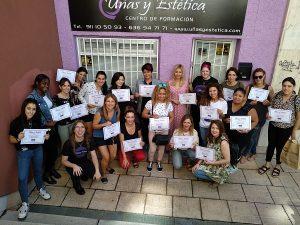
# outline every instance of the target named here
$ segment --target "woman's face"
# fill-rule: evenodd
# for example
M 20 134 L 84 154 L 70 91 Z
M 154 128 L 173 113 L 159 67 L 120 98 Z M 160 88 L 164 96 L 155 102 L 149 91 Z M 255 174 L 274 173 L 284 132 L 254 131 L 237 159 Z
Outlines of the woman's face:
M 254 83 L 259 84 L 263 84 L 264 82 L 265 76 L 263 72 L 256 72 L 254 76 Z
M 28 103 L 25 108 L 25 113 L 27 120 L 28 120 L 32 119 L 34 115 L 36 112 L 36 105 L 33 103 Z
M 245 94 L 239 91 L 238 91 L 234 93 L 233 98 L 233 103 L 237 104 L 241 104 L 244 100 L 245 95 L 243 95 Z
M 80 122 L 76 124 L 74 131 L 75 135 L 77 138 L 81 138 L 84 137 L 85 132 L 85 128 L 84 124 L 83 124 Z
M 42 92 L 42 93 L 46 93 L 48 91 L 50 82 L 48 79 L 45 79 L 43 80 L 39 83 L 37 85 L 38 90 Z
M 67 81 L 61 86 L 60 87 L 61 92 L 66 93 L 64 94 L 69 94 L 71 89 L 70 83 Z
M 228 75 L 227 78 L 228 76 L 228 81 L 231 82 L 235 82 L 237 78 L 237 74 L 233 71 L 229 71 Z
M 126 124 L 127 123 L 131 125 L 135 122 L 135 116 L 133 112 L 128 112 L 125 117 Z
M 105 75 L 101 74 L 99 74 L 96 79 L 96 82 L 98 86 L 102 87 L 104 84 L 106 80 Z
M 213 87 L 209 88 L 209 93 L 210 97 L 214 100 L 218 99 L 218 89 L 216 87 Z
M 84 72 L 82 71 L 78 73 L 76 79 L 77 77 L 76 81 L 80 83 L 82 82 L 86 79 L 86 75 L 88 75 Z
M 292 94 L 292 93 L 294 90 L 294 85 L 288 81 L 285 81 L 282 85 L 282 90 L 284 94 L 284 95 L 288 95 Z
M 205 81 L 206 80 L 209 79 L 210 75 L 210 71 L 207 67 L 203 67 L 201 71 L 201 75 Z
M 218 138 L 220 135 L 220 131 L 217 125 L 213 123 L 211 127 L 211 133 L 214 138 Z
M 105 106 L 108 111 L 113 110 L 115 108 L 116 104 L 115 100 L 111 97 L 107 98 L 105 102 Z
M 147 80 L 152 79 L 152 72 L 149 70 L 144 69 L 143 71 L 144 79 Z
M 174 79 L 181 79 L 183 75 L 183 71 L 179 68 L 178 67 L 175 71 L 174 75 Z
M 166 98 L 166 90 L 164 89 L 160 89 L 158 95 L 158 100 L 162 102 L 164 102 Z
M 185 131 L 189 131 L 190 128 L 192 124 L 190 119 L 185 119 L 183 122 L 183 130 Z
M 122 87 L 125 82 L 125 78 L 122 76 L 120 76 L 118 80 L 116 82 L 117 87 L 120 87 L 118 88 Z

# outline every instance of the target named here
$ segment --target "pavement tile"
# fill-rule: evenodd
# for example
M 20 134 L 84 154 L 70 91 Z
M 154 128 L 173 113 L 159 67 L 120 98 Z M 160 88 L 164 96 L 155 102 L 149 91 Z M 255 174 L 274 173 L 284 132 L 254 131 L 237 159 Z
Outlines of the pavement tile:
M 293 225 L 295 225 L 300 224 L 300 215 L 297 209 L 293 206 L 287 205 L 283 205 L 283 207 L 285 211 Z
M 286 187 L 288 188 L 285 188 L 286 193 L 287 193 L 291 200 L 294 206 L 300 206 L 300 189 L 298 188 Z
M 115 174 L 120 175 L 125 175 L 127 172 L 127 170 L 124 170 L 124 169 L 120 167 L 118 160 L 114 160 L 113 162 L 112 160 L 111 167 L 112 168 L 115 170 Z
M 162 164 L 163 168 L 163 171 L 162 172 L 158 172 L 156 166 L 156 165 L 154 162 L 152 173 L 151 171 L 151 176 L 154 177 L 162 177 L 173 178 L 173 165 L 171 164 Z
M 140 161 L 139 166 L 138 168 L 134 168 L 131 164 L 131 166 L 129 169 L 128 168 L 127 175 L 133 175 L 148 176 L 146 177 L 150 176 L 150 173 L 147 171 L 147 167 L 148 163 L 146 162 L 141 162 Z
M 219 199 L 218 189 L 210 186 L 209 183 L 201 181 L 192 181 L 193 189 L 193 196 L 196 197 L 204 198 L 215 199 Z
M 272 177 L 270 173 L 266 173 L 268 177 L 271 182 L 272 186 L 283 186 L 283 185 L 279 178 L 277 177 Z
M 117 184 L 116 191 L 134 192 L 140 192 L 141 187 L 143 178 L 142 176 L 136 176 L 120 175 L 119 180 Z
M 120 175 L 113 174 L 109 174 L 107 175 L 108 183 L 106 184 L 104 184 L 100 181 L 96 181 L 94 180 L 90 187 L 90 188 L 94 189 L 111 190 L 115 190 L 119 176 Z
M 265 156 L 267 147 L 265 146 L 257 146 L 256 150 L 257 154 L 261 153 L 259 154 L 264 154 Z
M 242 186 L 247 200 L 248 202 L 252 202 L 269 203 L 274 203 L 268 190 L 266 186 L 254 185 L 244 185 L 244 183 Z
M 270 180 L 269 180 L 267 175 L 265 174 L 262 175 L 258 174 L 257 170 L 245 170 L 243 171 L 246 178 L 248 184 L 265 185 L 271 185 L 271 184 Z
M 166 178 L 150 177 L 144 177 L 142 186 L 141 193 L 145 193 L 156 194 L 166 195 L 167 181 L 167 179 Z
M 243 164 L 239 163 L 237 167 L 240 169 L 256 170 L 258 169 L 257 162 L 256 164 L 255 160 L 251 161 L 247 161 L 247 162 Z
M 300 170 L 298 170 L 294 169 L 283 163 L 281 164 L 281 168 L 282 168 L 284 172 L 296 173 L 300 173 Z
M 151 194 L 147 194 L 146 204 L 145 206 L 145 210 L 144 214 L 148 214 L 166 216 L 172 216 L 172 196 L 157 195 Z
M 243 190 L 241 186 L 241 184 L 221 184 L 223 185 L 219 185 L 218 187 L 220 198 L 221 199 L 228 200 L 245 201 L 246 201 Z
M 300 187 L 300 173 L 290 173 L 290 174 L 293 178 L 295 182 L 296 182 L 299 187 Z
M 67 185 L 67 184 L 70 179 L 70 175 L 64 170 L 57 170 L 57 173 L 58 171 L 61 175 L 61 178 L 57 179 L 56 178 L 57 184 L 51 185 L 52 186 L 59 186 L 63 187 Z M 46 184 L 47 186 L 47 183 Z
M 197 219 L 201 219 L 200 201 L 199 200 L 198 198 L 194 198 L 178 197 L 174 197 L 173 200 L 173 216 L 176 217 L 193 218 Z
M 243 170 L 240 170 L 240 169 L 235 172 L 236 173 L 230 174 L 228 183 L 229 182 L 230 183 L 237 183 L 242 184 L 240 183 L 246 184 L 247 182 L 243 172 Z
M 289 187 L 298 188 L 298 186 L 296 182 L 294 181 L 297 180 L 295 181 L 300 181 L 296 179 L 295 180 L 293 178 L 291 174 L 290 173 L 282 172 L 281 172 L 280 176 L 278 177 L 283 185 L 285 187 Z M 295 176 L 294 174 L 294 177 L 297 177 L 297 175 Z M 300 179 L 300 176 L 298 176 L 299 177 Z
M 62 203 L 69 190 L 69 188 L 65 187 L 61 187 L 49 186 L 48 185 L 47 190 L 50 194 L 51 195 L 51 199 L 47 200 L 42 199 L 39 195 L 39 197 L 35 203 L 36 204 L 47 205 L 60 206 Z
M 228 201 L 229 209 L 230 209 L 231 217 L 233 222 L 243 223 L 256 224 L 261 224 L 261 221 L 259 215 L 257 211 L 254 203 L 246 202 L 232 201 Z
M 183 196 L 192 197 L 192 187 L 191 182 L 190 180 L 176 179 L 168 179 L 167 190 L 167 195 Z
M 90 188 L 93 180 L 91 179 L 86 180 L 88 181 L 84 181 L 80 180 L 82 181 L 80 182 L 82 187 L 85 188 Z M 73 188 L 73 184 L 71 179 L 69 179 L 68 184 L 67 182 L 66 187 L 68 187 Z
M 120 196 L 119 201 L 117 206 L 116 211 L 128 212 L 133 213 L 137 213 L 142 214 L 144 211 L 145 203 L 146 199 L 146 195 L 144 194 L 134 193 L 130 193 L 122 192 Z
M 259 203 L 255 203 L 256 206 L 261 219 L 263 224 L 266 225 L 273 225 L 277 224 L 284 225 L 291 225 L 291 222 L 290 222 L 288 217 L 283 208 L 281 205 L 265 204 Z
M 91 202 L 89 206 L 90 209 L 105 210 L 111 211 L 115 211 L 116 209 L 116 208 L 120 194 L 120 192 L 111 191 L 101 190 L 96 190 Z
M 62 203 L 62 206 L 72 207 L 81 208 L 87 208 L 89 205 L 94 193 L 94 190 L 90 189 L 85 189 L 85 193 L 82 197 L 82 195 L 78 195 L 75 191 L 75 189 L 70 189 L 70 190 Z
M 285 188 L 283 187 L 267 186 L 268 189 L 275 204 L 281 204 L 292 205 L 292 202 L 289 197 L 285 190 Z
M 169 160 L 170 154 L 166 153 L 166 151 L 165 151 L 162 161 L 162 163 L 167 164 L 169 163 Z M 157 158 L 156 156 L 155 158 Z
M 195 180 L 196 180 L 196 178 L 191 171 L 188 170 L 184 167 L 183 167 L 179 169 L 174 169 L 174 178 L 184 179 Z
M 231 222 L 231 219 L 229 210 L 228 206 L 227 201 L 223 200 L 203 199 L 199 199 L 201 200 L 202 218 L 205 220 L 209 220 L 226 221 Z
M 37 200 L 39 196 L 38 190 L 35 188 L 31 193 L 29 197 L 29 204 L 31 204 L 35 203 L 36 199 Z M 49 189 L 47 188 L 46 188 L 47 190 Z

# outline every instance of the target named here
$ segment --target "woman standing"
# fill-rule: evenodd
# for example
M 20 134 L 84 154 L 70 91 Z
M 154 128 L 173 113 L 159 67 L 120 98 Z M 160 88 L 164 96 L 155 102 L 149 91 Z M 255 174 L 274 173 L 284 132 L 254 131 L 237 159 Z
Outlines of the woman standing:
M 79 99 L 78 98 L 78 95 L 85 82 L 88 72 L 85 67 L 79 67 L 76 72 L 75 82 L 71 87 L 71 92 L 74 96 L 75 100 Z
M 104 135 L 103 128 L 111 125 L 119 121 L 120 121 L 120 113 L 116 97 L 112 94 L 107 94 L 104 99 L 104 105 L 98 111 L 95 115 L 93 121 L 93 147 L 99 150 L 102 156 L 101 164 L 102 174 L 103 172 L 101 180 L 105 185 L 108 181 L 107 176 L 108 171 L 111 175 L 116 171 L 110 167 L 111 162 L 115 159 L 117 152 L 117 144 L 118 138 L 114 137 L 104 140 Z
M 19 210 L 18 219 L 23 221 L 27 216 L 29 210 L 29 206 L 28 179 L 30 170 L 31 160 L 33 163 L 33 172 L 34 178 L 39 194 L 42 198 L 46 200 L 50 199 L 50 194 L 46 190 L 42 178 L 43 151 L 42 145 L 38 144 L 34 144 L 28 145 L 21 144 L 21 141 L 24 137 L 24 129 L 42 129 L 40 110 L 37 103 L 34 99 L 28 98 L 23 101 L 21 110 L 21 114 L 15 119 L 10 123 L 9 139 L 10 143 L 15 144 L 17 152 L 18 172 L 19 191 L 22 202 L 22 204 Z M 45 134 L 45 140 L 49 140 L 49 134 Z
M 146 119 L 152 118 L 169 117 L 169 122 L 171 126 L 174 118 L 173 107 L 170 98 L 170 90 L 166 83 L 160 83 L 155 87 L 152 100 L 149 100 L 146 104 L 142 114 L 142 117 Z M 150 149 L 149 150 L 148 157 L 149 163 L 147 167 L 148 172 L 151 172 L 155 153 L 158 147 L 157 169 L 160 173 L 163 169 L 161 162 L 163 158 L 165 147 L 165 145 L 159 145 L 157 146 L 153 139 L 157 134 L 168 135 L 169 131 L 157 131 L 157 132 L 148 130 L 150 131 L 148 133 Z
M 180 124 L 181 119 L 186 113 L 187 109 L 187 105 L 180 104 L 179 99 L 179 94 L 183 94 L 188 92 L 188 88 L 189 84 L 187 80 L 184 79 L 184 70 L 183 65 L 180 64 L 176 65 L 174 70 L 172 79 L 167 83 L 169 83 L 171 99 L 173 106 L 173 111 L 175 116 L 174 121 L 170 130 L 171 135 Z
M 291 114 L 291 119 L 290 123 L 276 122 L 270 121 L 268 129 L 268 144 L 266 156 L 266 164 L 259 168 L 258 173 L 263 174 L 269 170 L 271 166 L 271 161 L 276 147 L 276 165 L 272 172 L 272 176 L 276 177 L 280 175 L 280 163 L 281 165 L 280 156 L 283 148 L 290 136 L 294 141 L 296 138 L 296 131 L 300 129 L 300 97 L 295 93 L 294 89 L 296 84 L 294 79 L 291 77 L 286 77 L 282 82 L 282 90 L 276 93 L 271 103 L 271 108 L 287 110 L 290 110 Z M 270 116 L 269 119 L 273 119 Z
M 234 67 L 230 67 L 226 72 L 225 81 L 221 84 L 222 88 L 226 88 L 229 89 L 234 90 L 238 88 L 243 88 L 244 90 L 244 84 L 238 80 L 239 78 L 239 71 Z

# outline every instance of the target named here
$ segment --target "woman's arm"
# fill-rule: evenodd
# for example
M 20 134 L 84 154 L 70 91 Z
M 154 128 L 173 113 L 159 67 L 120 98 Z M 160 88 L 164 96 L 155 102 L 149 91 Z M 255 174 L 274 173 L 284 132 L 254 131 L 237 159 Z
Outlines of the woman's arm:
M 80 90 L 78 94 L 78 98 L 81 102 L 82 103 L 87 103 L 85 97 L 85 96 L 87 92 L 87 84 L 84 84 L 82 88 Z
M 112 124 L 110 121 L 104 122 L 106 123 L 99 124 L 99 122 L 101 118 L 100 113 L 96 113 L 94 116 L 93 122 L 92 125 L 93 125 L 93 129 L 102 129 L 104 127 L 108 126 Z
M 99 169 L 99 163 L 97 155 L 95 150 L 94 150 L 90 152 L 91 154 L 92 161 L 95 169 L 95 173 L 93 178 L 97 180 L 98 180 L 102 177 L 101 176 Z
M 68 156 L 65 156 L 63 155 L 61 160 L 62 164 L 66 167 L 72 168 L 73 170 L 73 174 L 77 176 L 80 176 L 82 173 L 82 168 L 79 166 L 75 164 L 68 161 Z
M 253 108 L 248 112 L 248 116 L 251 116 L 251 129 L 255 128 L 259 121 L 258 115 L 255 109 Z
M 169 117 L 169 121 L 171 125 L 174 119 L 174 112 L 172 111 L 168 113 L 170 114 L 168 115 Z
M 146 108 L 145 107 L 142 113 L 142 118 L 148 119 L 152 117 L 151 116 L 149 113 L 151 111 Z

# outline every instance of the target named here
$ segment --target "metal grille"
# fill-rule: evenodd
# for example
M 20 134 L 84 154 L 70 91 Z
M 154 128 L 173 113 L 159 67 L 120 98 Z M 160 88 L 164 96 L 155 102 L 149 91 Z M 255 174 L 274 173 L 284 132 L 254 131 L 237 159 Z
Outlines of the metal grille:
M 153 63 L 153 77 L 158 78 L 158 39 L 134 39 L 112 38 L 95 38 L 77 37 L 77 43 L 78 59 L 79 65 L 87 68 L 88 72 L 87 82 L 94 80 L 96 74 L 99 70 L 103 70 L 107 75 L 107 79 L 109 86 L 111 78 L 115 72 L 123 72 L 126 79 L 126 84 L 132 87 L 135 83 L 136 80 L 142 78 L 141 66 L 146 63 Z
M 193 79 L 200 74 L 200 70 L 201 64 L 205 61 L 209 61 L 212 65 L 211 70 L 211 74 L 214 78 L 218 79 L 219 82 L 223 82 L 225 78 L 226 69 L 232 66 L 235 49 L 236 41 L 232 40 L 229 41 L 223 40 L 207 41 L 209 40 L 194 40 L 193 55 L 192 72 L 191 77 Z

